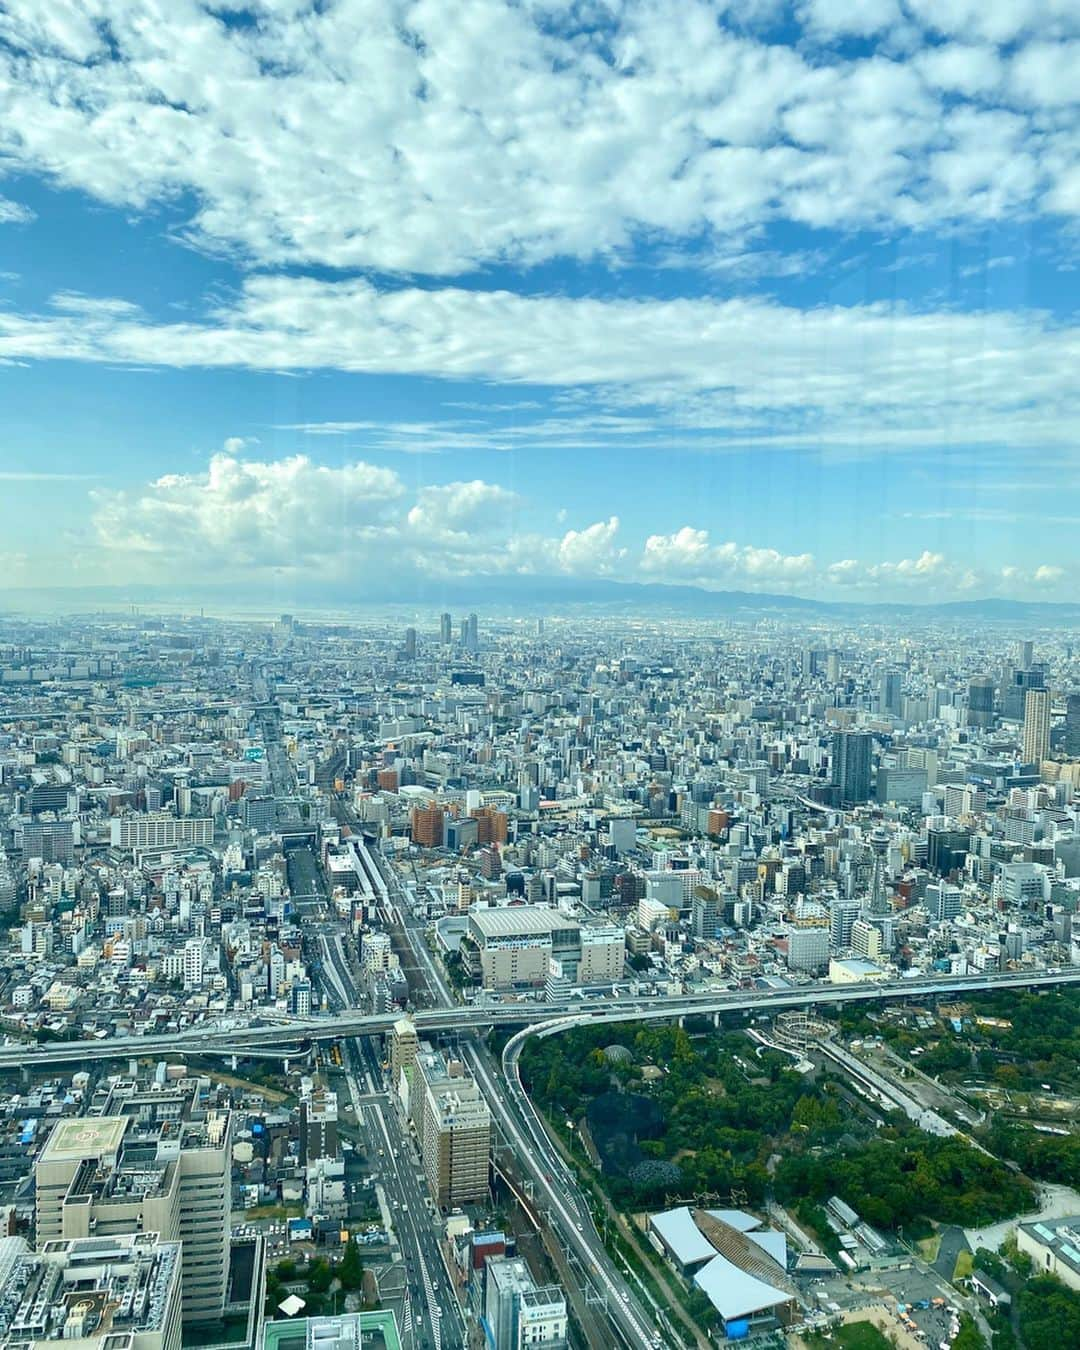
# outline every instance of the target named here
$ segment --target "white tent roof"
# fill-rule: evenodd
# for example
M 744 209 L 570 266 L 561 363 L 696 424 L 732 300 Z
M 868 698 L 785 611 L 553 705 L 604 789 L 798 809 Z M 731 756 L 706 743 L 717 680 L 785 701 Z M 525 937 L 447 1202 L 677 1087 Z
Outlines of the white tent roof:
M 740 1269 L 718 1253 L 694 1278 L 694 1282 L 704 1292 L 725 1322 L 752 1314 L 788 1301 L 790 1296 L 782 1290 L 773 1287 Z
M 685 1206 L 654 1215 L 650 1219 L 651 1225 L 679 1264 L 685 1267 L 711 1258 L 716 1255 L 716 1250 L 696 1225 L 690 1209 Z

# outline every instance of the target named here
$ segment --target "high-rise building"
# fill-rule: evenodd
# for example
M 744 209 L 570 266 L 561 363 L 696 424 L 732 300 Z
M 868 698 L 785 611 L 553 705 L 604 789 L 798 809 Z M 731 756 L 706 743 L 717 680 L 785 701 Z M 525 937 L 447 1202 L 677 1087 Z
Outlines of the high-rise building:
M 475 652 L 479 649 L 478 618 L 476 613 L 471 613 L 468 617 L 467 624 L 466 645 L 469 651 Z
M 1065 753 L 1071 757 L 1080 757 L 1080 692 L 1075 692 L 1068 695 L 1066 706 L 1064 746 Z
M 883 671 L 879 678 L 878 701 L 878 710 L 885 715 L 900 716 L 902 707 L 902 671 L 891 668 Z
M 978 676 L 969 681 L 967 703 L 969 727 L 988 728 L 993 727 L 995 711 L 995 683 L 991 676 Z
M 405 642 L 404 651 L 405 659 L 409 661 L 415 661 L 417 653 L 417 633 L 415 627 L 408 627 L 405 632 Z
M 830 938 L 829 931 L 823 927 L 802 927 L 792 929 L 788 935 L 787 965 L 790 970 L 817 971 L 828 965 Z
M 70 820 L 44 821 L 35 819 L 28 822 L 22 827 L 22 850 L 24 859 L 39 858 L 46 863 L 60 863 L 66 866 L 73 862 L 74 856 L 76 822 Z
M 35 1253 L 21 1236 L 0 1238 L 0 1345 L 7 1350 L 44 1350 L 53 1345 L 59 1350 L 75 1345 L 80 1350 L 181 1350 L 181 1244 L 152 1231 L 136 1230 L 125 1233 L 54 1241 Z
M 128 1233 L 155 1232 L 165 1240 L 182 1242 L 182 1297 L 184 1322 L 200 1322 L 222 1317 L 228 1280 L 231 1185 L 232 1113 L 198 1110 L 195 1080 L 170 1091 L 140 1092 L 123 1083 L 115 1085 L 103 1109 L 109 1114 L 61 1120 L 54 1128 L 34 1165 L 36 1246 L 72 1238 L 112 1238 Z
M 391 1085 L 396 1091 L 399 1087 L 402 1071 L 415 1063 L 419 1047 L 419 1040 L 414 1022 L 410 1018 L 404 1017 L 394 1023 L 390 1036 L 389 1059 Z
M 1028 764 L 1039 764 L 1048 757 L 1050 745 L 1051 696 L 1049 690 L 1036 688 L 1027 690 L 1025 702 L 1023 730 L 1023 761 Z
M 852 805 L 866 802 L 870 795 L 871 781 L 872 735 L 867 732 L 845 730 L 835 733 L 832 739 L 832 783 L 842 804 Z
M 717 936 L 722 914 L 720 897 L 712 887 L 700 886 L 695 889 L 691 903 L 693 936 L 701 940 L 714 940 Z
M 448 612 L 442 612 L 440 619 L 440 643 L 445 646 L 451 645 L 452 641 L 452 615 Z
M 1010 673 L 1004 692 L 1003 701 L 1003 715 L 1007 720 L 1022 721 L 1025 711 L 1027 692 L 1032 689 L 1041 689 L 1045 687 L 1045 667 L 1037 664 L 1029 667 L 1014 668 Z
M 411 836 L 414 843 L 421 847 L 434 848 L 442 847 L 444 842 L 444 814 L 441 806 L 434 801 L 425 806 L 415 806 L 411 814 Z
M 491 1141 L 491 1113 L 482 1092 L 460 1061 L 449 1060 L 439 1051 L 426 1043 L 420 1046 L 414 1062 L 404 1069 L 402 1100 L 417 1132 L 425 1175 L 433 1200 L 442 1208 L 486 1200 L 489 1188 L 488 1176 Z
M 834 951 L 850 947 L 853 925 L 860 915 L 861 903 L 856 897 L 834 896 L 829 905 L 830 931 L 830 941 Z

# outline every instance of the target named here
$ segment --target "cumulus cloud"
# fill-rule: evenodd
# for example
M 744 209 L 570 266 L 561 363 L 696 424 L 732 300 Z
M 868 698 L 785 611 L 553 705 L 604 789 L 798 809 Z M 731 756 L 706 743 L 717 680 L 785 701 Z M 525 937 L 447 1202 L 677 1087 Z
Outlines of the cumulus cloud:
M 1075 84 L 1063 51 L 1051 81 L 1032 80 L 1025 45 L 1059 41 L 1078 31 L 1074 0 L 803 0 L 797 10 L 813 50 L 769 41 L 749 9 L 693 0 L 670 6 L 631 0 L 591 30 L 560 8 L 475 0 L 450 20 L 441 0 L 342 0 L 332 5 L 282 5 L 252 0 L 250 23 L 233 23 L 207 0 L 8 0 L 0 17 L 0 160 L 118 205 L 142 209 L 171 199 L 197 202 L 187 233 L 202 246 L 234 250 L 259 264 L 311 264 L 451 275 L 482 265 L 632 250 L 640 238 L 728 237 L 777 219 L 818 227 L 933 227 L 1037 211 L 1045 198 L 1073 210 L 1060 182 L 1072 160 L 1068 128 L 1040 116 Z M 956 162 L 970 152 L 969 118 L 954 116 L 953 99 L 976 118 L 992 95 L 1018 112 L 1015 124 L 981 117 L 978 130 L 988 164 L 1020 159 L 1024 169 L 974 186 L 957 173 Z M 942 38 L 988 48 L 1017 43 L 1012 78 L 997 84 L 992 58 L 957 52 L 906 65 L 911 50 L 933 53 Z M 883 50 L 855 56 L 836 38 L 879 40 Z
M 505 524 L 505 516 L 518 502 L 518 495 L 502 487 L 479 480 L 456 482 L 441 486 L 428 486 L 421 489 L 417 503 L 408 511 L 407 524 L 421 535 L 449 532 L 478 531 L 488 532 Z
M 531 504 L 501 485 L 478 480 L 428 484 L 410 492 L 396 472 L 359 462 L 329 468 L 301 455 L 278 460 L 244 459 L 225 449 L 213 455 L 205 471 L 166 475 L 130 491 L 92 491 L 92 521 L 99 547 L 108 558 L 136 567 L 145 580 L 168 580 L 181 570 L 194 578 L 241 579 L 283 572 L 325 580 L 359 576 L 399 580 L 410 575 L 449 577 L 523 574 L 691 584 L 710 589 L 742 589 L 857 599 L 905 598 L 925 600 L 980 593 L 1020 594 L 1034 587 L 1049 596 L 1069 588 L 1073 579 L 1066 568 L 1048 563 L 981 571 L 930 550 L 908 559 L 821 561 L 812 554 L 735 541 L 714 542 L 706 530 L 687 525 L 671 533 L 627 540 L 617 515 L 547 535 L 519 524 Z
M 181 562 L 196 569 L 304 567 L 325 554 L 344 551 L 377 531 L 390 506 L 404 497 L 405 487 L 394 472 L 361 462 L 336 469 L 318 465 L 303 455 L 269 462 L 238 459 L 232 452 L 215 453 L 204 473 L 168 474 L 136 490 L 94 492 L 94 525 L 99 543 L 109 551 L 140 555 L 166 563 Z
M 736 583 L 753 585 L 761 590 L 772 586 L 785 589 L 814 580 L 816 567 L 812 554 L 785 555 L 775 549 L 741 545 L 730 541 L 713 545 L 707 531 L 685 526 L 673 534 L 649 536 L 645 542 L 641 563 L 641 572 L 655 579 L 682 580 L 715 588 Z

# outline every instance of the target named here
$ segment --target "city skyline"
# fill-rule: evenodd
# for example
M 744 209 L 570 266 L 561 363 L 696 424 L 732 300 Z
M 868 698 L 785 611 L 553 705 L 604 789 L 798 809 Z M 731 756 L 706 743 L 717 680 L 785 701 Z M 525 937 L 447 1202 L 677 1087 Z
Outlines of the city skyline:
M 85 0 L 42 7 L 19 0 L 0 19 L 0 589 L 183 584 L 275 590 L 344 583 L 412 594 L 433 581 L 522 577 L 654 583 L 883 603 L 977 599 L 1071 600 L 1077 579 L 1077 211 L 1073 54 L 1080 27 L 1073 5 L 883 0 L 852 15 L 836 4 L 525 6 L 475 0 L 457 25 L 431 4 L 208 7 L 193 0 Z

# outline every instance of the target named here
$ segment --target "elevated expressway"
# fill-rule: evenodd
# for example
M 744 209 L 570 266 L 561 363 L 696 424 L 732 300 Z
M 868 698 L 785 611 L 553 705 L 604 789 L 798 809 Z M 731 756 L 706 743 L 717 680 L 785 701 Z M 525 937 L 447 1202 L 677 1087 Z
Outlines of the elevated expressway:
M 416 1029 L 422 1033 L 467 1033 L 498 1025 L 549 1027 L 554 1030 L 593 1022 L 657 1021 L 692 1015 L 720 1015 L 741 1012 L 767 1013 L 819 1005 L 950 996 L 997 989 L 1050 987 L 1080 983 L 1080 966 L 1059 969 L 913 978 L 881 982 L 834 985 L 818 983 L 773 990 L 723 990 L 699 994 L 640 998 L 606 997 L 561 1003 L 504 1003 L 432 1008 L 415 1012 Z M 38 1044 L 10 1043 L 0 1048 L 0 1069 L 31 1069 L 99 1060 L 191 1054 L 225 1056 L 280 1053 L 284 1058 L 317 1041 L 387 1034 L 400 1013 L 368 1014 L 346 1011 L 307 1018 L 284 1016 L 271 1021 L 221 1019 L 169 1033 Z

